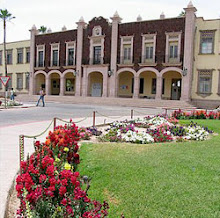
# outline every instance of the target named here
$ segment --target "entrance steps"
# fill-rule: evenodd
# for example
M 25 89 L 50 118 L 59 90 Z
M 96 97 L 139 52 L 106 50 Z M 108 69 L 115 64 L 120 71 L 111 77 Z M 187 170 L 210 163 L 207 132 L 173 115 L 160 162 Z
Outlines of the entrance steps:
M 180 109 L 191 110 L 196 109 L 190 102 L 175 100 L 165 100 L 145 99 L 123 98 L 98 97 L 86 97 L 64 96 L 58 96 L 48 95 L 46 96 L 45 97 L 45 102 L 56 102 L 63 103 L 84 104 L 90 104 L 94 105 L 95 104 L 99 105 L 118 106 L 136 107 L 145 108 L 166 108 L 169 110 Z M 23 101 L 37 101 L 39 97 L 38 95 L 29 95 L 21 94 L 16 97 L 16 100 Z

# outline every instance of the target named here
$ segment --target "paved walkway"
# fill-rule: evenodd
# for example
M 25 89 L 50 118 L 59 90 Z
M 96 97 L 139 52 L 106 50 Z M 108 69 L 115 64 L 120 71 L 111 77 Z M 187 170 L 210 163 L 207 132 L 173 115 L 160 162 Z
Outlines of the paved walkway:
M 3 218 L 4 216 L 8 193 L 15 177 L 19 169 L 19 134 L 30 135 L 36 135 L 42 132 L 47 128 L 51 121 L 51 120 L 41 122 L 34 122 L 26 124 L 18 125 L 13 125 L 4 127 L 0 127 L 0 218 Z M 96 125 L 106 123 L 113 122 L 111 121 L 119 120 L 130 119 L 130 117 L 123 117 L 119 119 L 115 116 L 114 119 L 105 117 L 96 117 Z M 31 153 L 34 151 L 33 144 L 33 139 L 25 139 L 25 157 L 27 153 Z M 93 120 L 91 116 L 85 120 L 76 124 L 79 126 L 92 126 Z M 41 141 L 44 141 L 47 134 L 46 133 L 37 139 Z M 83 119 L 78 118 L 72 120 L 76 122 Z M 62 124 L 58 120 L 57 125 Z M 47 131 L 52 130 L 53 126 Z

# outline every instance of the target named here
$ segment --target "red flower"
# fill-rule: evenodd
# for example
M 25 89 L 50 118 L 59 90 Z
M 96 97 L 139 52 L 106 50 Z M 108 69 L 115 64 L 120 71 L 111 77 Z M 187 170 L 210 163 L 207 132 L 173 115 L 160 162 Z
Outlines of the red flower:
M 61 186 L 59 189 L 59 193 L 62 197 L 66 192 L 67 191 L 65 186 Z
M 67 200 L 68 199 L 64 198 L 63 199 L 61 202 L 62 205 L 66 206 L 67 202 Z

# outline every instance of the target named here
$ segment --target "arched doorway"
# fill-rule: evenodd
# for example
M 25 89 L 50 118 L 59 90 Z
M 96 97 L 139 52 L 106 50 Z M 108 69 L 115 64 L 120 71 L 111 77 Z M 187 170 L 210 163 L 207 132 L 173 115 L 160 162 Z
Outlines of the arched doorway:
M 139 96 L 140 98 L 155 99 L 156 92 L 157 76 L 155 72 L 147 71 L 143 71 L 145 72 L 140 73 L 139 78 Z
M 164 73 L 162 79 L 163 77 L 162 93 L 162 97 L 163 99 L 174 100 L 180 100 L 181 96 L 181 95 L 182 77 L 180 73 L 175 71 L 168 71 Z
M 50 83 L 51 86 L 51 90 L 50 91 L 51 95 L 59 95 L 60 93 L 60 76 L 59 74 L 54 72 L 55 73 L 51 73 L 50 76 L 51 85 Z
M 45 81 L 45 75 L 42 73 L 39 73 L 35 74 L 35 94 L 39 94 L 41 88 L 45 89 L 44 90 L 44 92 L 46 87 L 45 83 L 46 79 Z
M 64 95 L 75 95 L 75 84 L 76 78 L 73 73 L 74 72 L 67 72 L 65 75 L 65 90 Z
M 118 94 L 117 92 L 118 97 L 132 98 L 133 97 L 134 89 L 134 76 L 132 72 L 126 71 L 122 71 L 124 72 L 120 72 L 118 76 Z
M 102 73 L 98 72 L 91 72 L 88 76 L 88 96 L 97 97 L 101 97 L 103 93 L 103 77 Z

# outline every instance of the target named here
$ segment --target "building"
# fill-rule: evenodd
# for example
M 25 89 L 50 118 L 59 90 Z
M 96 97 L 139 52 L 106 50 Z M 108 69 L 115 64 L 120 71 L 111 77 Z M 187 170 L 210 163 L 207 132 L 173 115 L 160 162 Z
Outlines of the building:
M 7 60 L 7 68 L 8 76 L 10 76 L 10 78 L 8 84 L 8 89 L 12 88 L 14 89 L 16 93 L 28 93 L 29 91 L 29 83 L 30 61 L 30 40 L 23 40 L 25 41 L 20 41 L 8 43 L 6 44 Z M 3 53 L 3 44 L 0 44 L 0 76 L 5 76 L 4 54 Z M 0 85 L 0 94 L 3 95 L 5 90 L 1 82 Z
M 196 106 L 202 107 L 215 108 L 220 105 L 220 19 L 209 20 L 205 20 L 201 17 L 196 18 L 196 26 L 195 41 L 194 48 L 195 46 L 194 59 L 194 67 L 192 91 L 192 101 Z
M 64 27 L 62 32 L 39 34 L 35 26 L 31 30 L 31 39 L 30 46 L 31 56 L 30 94 L 37 94 L 41 86 L 46 89 L 46 95 L 62 95 L 108 97 L 114 97 L 163 99 L 169 99 L 187 101 L 191 101 L 191 91 L 193 68 L 193 48 L 196 17 L 195 14 L 196 9 L 190 2 L 185 10 L 186 14 L 182 17 L 170 18 L 166 19 L 162 13 L 159 20 L 142 21 L 141 16 L 138 17 L 136 22 L 126 23 L 121 23 L 121 19 L 117 12 L 111 18 L 111 22 L 102 17 L 95 17 L 87 25 L 82 18 L 77 23 L 77 29 L 67 31 Z

